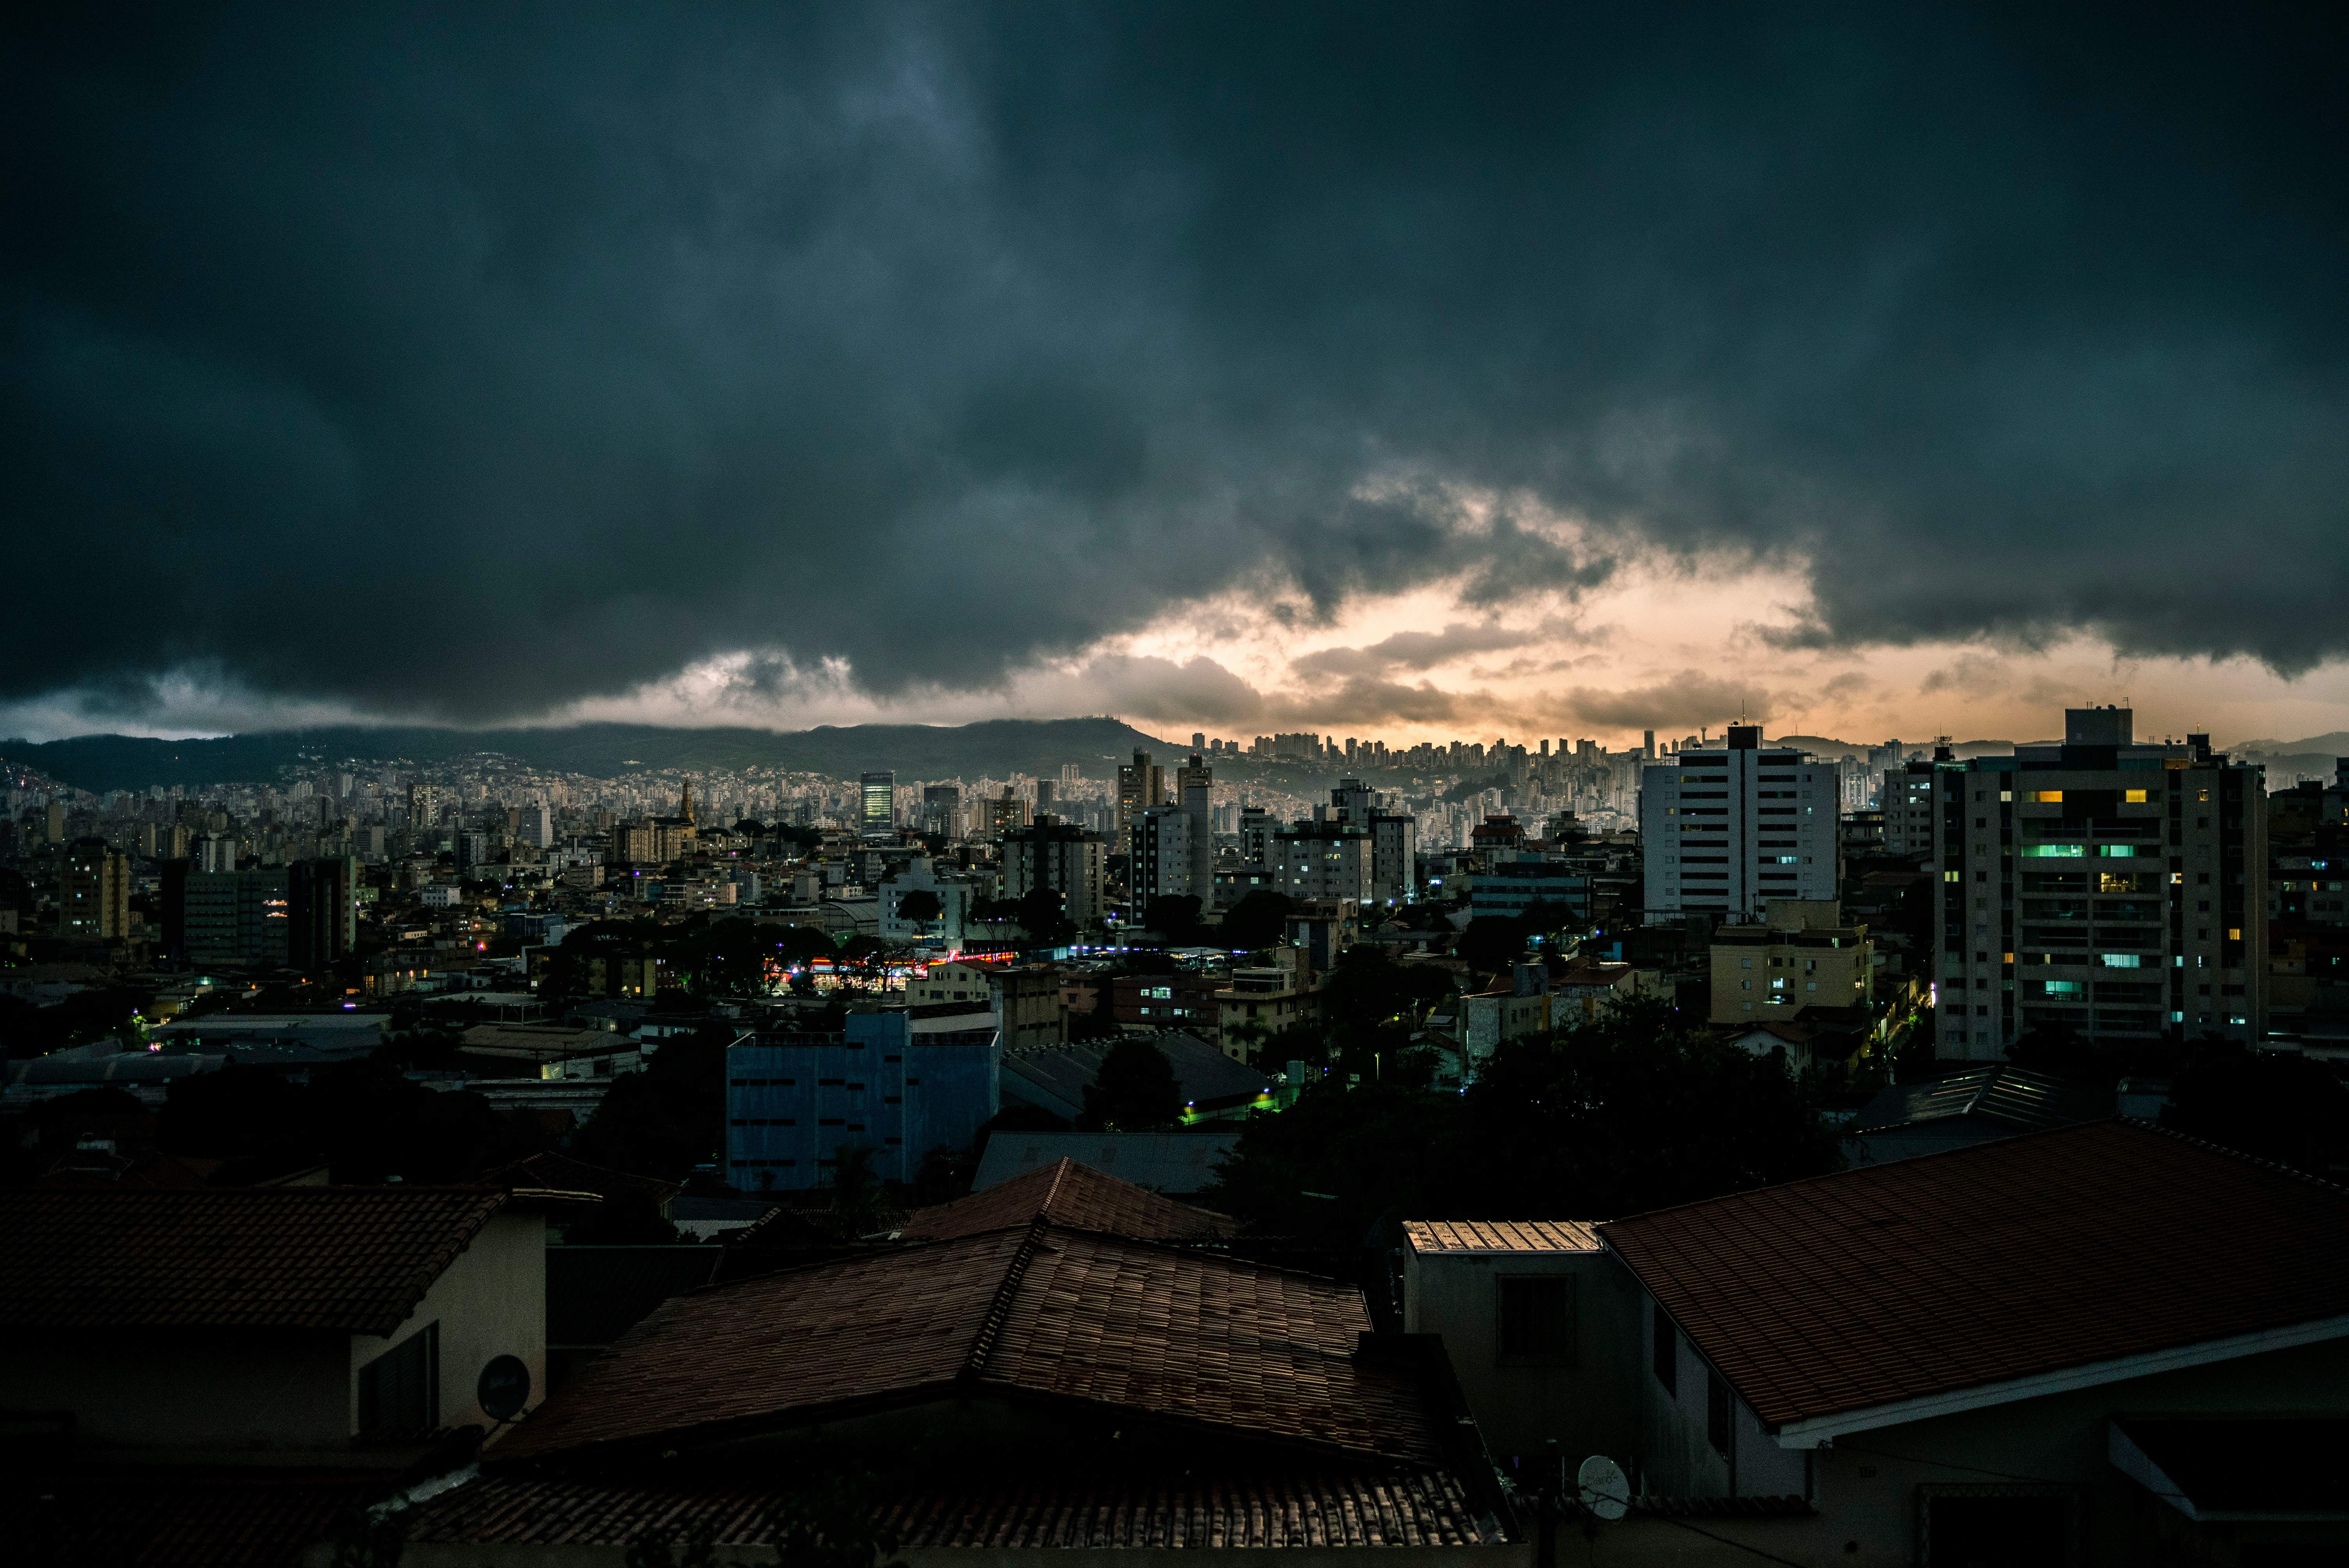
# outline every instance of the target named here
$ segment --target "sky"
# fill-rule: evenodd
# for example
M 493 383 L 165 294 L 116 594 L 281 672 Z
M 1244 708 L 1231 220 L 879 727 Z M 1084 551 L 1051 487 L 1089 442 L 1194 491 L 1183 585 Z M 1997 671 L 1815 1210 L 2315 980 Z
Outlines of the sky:
M 1734 720 L 1850 739 L 2049 736 L 2067 704 L 2128 702 L 2142 731 L 2287 739 L 2349 728 L 2349 181 L 2343 21 L 2312 7 L 2243 15 L 2146 8 L 1009 5 L 66 8 L 13 29 L 0 57 L 7 222 L 0 227 L 0 544 L 9 590 L 0 735 L 192 734 L 326 722 L 812 724 L 1114 714 L 1156 732 L 1521 739 L 1692 733 Z

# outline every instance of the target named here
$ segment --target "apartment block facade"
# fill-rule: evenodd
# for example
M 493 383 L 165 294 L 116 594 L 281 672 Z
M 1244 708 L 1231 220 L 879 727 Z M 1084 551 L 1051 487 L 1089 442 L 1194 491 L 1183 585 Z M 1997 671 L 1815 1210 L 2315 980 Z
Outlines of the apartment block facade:
M 1705 914 L 1733 921 L 1762 915 L 1769 900 L 1828 900 L 1837 896 L 1838 796 L 1837 770 L 1792 748 L 1761 747 L 1759 727 L 1733 726 L 1721 748 L 1682 749 L 1672 761 L 1643 769 L 1640 815 L 1645 863 L 1647 920 L 1658 924 Z
M 1996 1061 L 2029 1028 L 2061 1025 L 2089 1039 L 2219 1037 L 2253 1042 L 2264 1035 L 2267 984 L 2267 803 L 2261 769 L 2212 753 L 2206 735 L 2178 742 L 2135 742 L 2130 709 L 2068 709 L 2064 745 L 2018 748 L 2013 755 L 1934 763 L 1936 861 L 1942 882 L 1936 913 L 1937 1003 L 1942 1055 Z

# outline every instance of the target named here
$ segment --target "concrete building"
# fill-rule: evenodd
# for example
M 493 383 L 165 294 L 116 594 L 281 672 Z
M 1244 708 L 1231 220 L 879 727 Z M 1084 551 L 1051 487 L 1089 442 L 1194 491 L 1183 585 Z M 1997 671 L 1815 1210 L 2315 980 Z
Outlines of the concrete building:
M 923 788 L 923 826 L 926 830 L 949 838 L 964 837 L 968 828 L 963 819 L 960 786 L 954 784 L 931 784 Z
M 85 838 L 75 841 L 68 849 L 59 876 L 59 934 L 67 938 L 96 941 L 119 939 L 129 935 L 129 866 L 128 857 L 109 848 L 103 838 Z
M 850 1014 L 843 1034 L 767 1034 L 727 1051 L 726 1177 L 744 1190 L 801 1190 L 821 1185 L 843 1146 L 870 1150 L 875 1178 L 903 1182 L 913 1180 L 926 1153 L 938 1147 L 967 1148 L 999 1107 L 999 1049 L 995 1024 L 986 1012 L 922 1009 Z
M 1133 816 L 1129 845 L 1128 884 L 1133 915 L 1137 922 L 1147 922 L 1151 905 L 1163 897 L 1199 896 L 1204 909 L 1212 894 L 1212 883 L 1205 888 L 1194 882 L 1195 861 L 1192 845 L 1195 819 L 1180 806 L 1161 804 L 1142 809 Z
M 1636 1310 L 1617 1263 L 1607 1256 L 1590 1224 L 1568 1221 L 1404 1221 L 1401 1302 L 1405 1333 L 1438 1335 L 1496 1467 L 1522 1489 L 1541 1485 L 1541 1464 L 1555 1452 L 1573 1465 L 1589 1454 L 1629 1452 L 1634 1424 L 1636 1368 L 1616 1351 L 1637 1329 Z
M 1082 932 L 1102 916 L 1108 846 L 1100 835 L 1047 815 L 1030 827 L 1007 833 L 1002 840 L 1000 868 L 1003 897 L 1017 900 L 1041 887 L 1060 893 L 1065 915 Z
M 1275 832 L 1271 838 L 1269 868 L 1272 888 L 1294 900 L 1344 899 L 1359 905 L 1371 902 L 1375 864 L 1374 839 L 1370 828 L 1338 820 L 1300 820 Z
M 1996 1061 L 2033 1024 L 2064 1025 L 2088 1039 L 2197 1038 L 2209 1032 L 2249 1043 L 2264 1037 L 2267 987 L 2267 800 L 2259 767 L 2230 764 L 2199 735 L 2181 744 L 2135 741 L 2130 709 L 2068 709 L 2063 745 L 2019 748 L 2013 755 L 1934 763 L 1935 864 L 1944 882 L 1936 910 L 1937 1001 L 1942 1056 Z
M 286 868 L 287 961 L 298 968 L 323 968 L 352 954 L 357 944 L 360 876 L 358 861 L 347 858 L 323 858 L 299 861 Z
M 941 871 L 928 855 L 916 855 L 883 876 L 877 887 L 878 934 L 884 942 L 894 944 L 927 943 L 956 946 L 967 938 L 970 906 L 979 891 L 969 879 Z M 918 892 L 931 893 L 938 901 L 939 914 L 932 920 L 913 920 L 900 913 L 905 896 Z
M 1948 746 L 1937 746 L 1933 761 L 1913 760 L 1884 772 L 1879 792 L 1883 820 L 1882 853 L 1889 857 L 1920 862 L 1929 860 L 1934 850 L 1932 781 L 1936 765 L 1951 758 Z
M 1837 896 L 1838 786 L 1836 769 L 1790 748 L 1762 748 L 1759 727 L 1732 726 L 1720 748 L 1683 748 L 1671 763 L 1644 768 L 1640 806 L 1649 923 L 1672 923 L 1696 914 L 1731 920 L 1759 913 L 1771 898 L 1825 899 Z
M 1809 1008 L 1867 1008 L 1873 1005 L 1873 949 L 1865 926 L 1843 924 L 1837 900 L 1773 900 L 1759 922 L 1722 924 L 1714 930 L 1711 950 L 1711 1023 L 1792 1022 Z
M 282 866 L 239 871 L 191 872 L 184 881 L 182 928 L 189 962 L 198 967 L 277 967 L 290 961 L 291 930 L 287 870 Z
M 1154 762 L 1150 753 L 1137 748 L 1130 765 L 1122 765 L 1117 769 L 1114 827 L 1114 841 L 1122 845 L 1128 843 L 1135 823 L 1143 811 L 1165 802 L 1164 769 Z

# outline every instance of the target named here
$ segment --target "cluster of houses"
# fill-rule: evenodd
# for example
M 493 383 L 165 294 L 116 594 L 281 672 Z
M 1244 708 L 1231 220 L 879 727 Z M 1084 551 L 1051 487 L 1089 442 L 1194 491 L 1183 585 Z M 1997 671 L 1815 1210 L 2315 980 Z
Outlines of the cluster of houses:
M 719 1562 L 772 1561 L 777 1538 L 885 1542 L 905 1564 L 1141 1563 L 1144 1554 L 1291 1551 L 1325 1563 L 2314 1563 L 2349 1557 L 2349 1191 L 2136 1120 L 2113 1117 L 1881 1153 L 1837 1173 L 1633 1216 L 1394 1217 L 1356 1268 L 1314 1265 L 1215 1212 L 1212 1181 L 1165 1139 L 999 1134 L 973 1193 L 860 1235 L 821 1235 L 788 1208 L 698 1246 L 571 1247 L 562 1233 L 632 1180 L 546 1155 L 471 1187 L 152 1184 L 96 1179 L 18 1192 L 0 1211 L 0 1318 L 16 1350 L 0 1362 L 13 1546 L 39 1563 L 617 1564 L 706 1547 Z

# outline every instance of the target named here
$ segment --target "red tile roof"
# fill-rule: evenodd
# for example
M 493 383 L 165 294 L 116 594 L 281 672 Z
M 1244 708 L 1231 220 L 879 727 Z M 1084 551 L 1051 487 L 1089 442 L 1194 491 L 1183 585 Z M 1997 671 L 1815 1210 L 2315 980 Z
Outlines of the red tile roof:
M 1229 1236 L 1236 1227 L 1230 1218 L 1176 1202 L 1064 1157 L 965 1198 L 914 1212 L 897 1233 L 908 1240 L 941 1240 L 1030 1224 L 1040 1218 L 1063 1227 L 1157 1241 L 1198 1241 Z
M 1597 1233 L 1590 1223 L 1568 1221 L 1404 1221 L 1402 1225 L 1411 1248 L 1418 1253 L 1595 1252 L 1600 1245 Z
M 854 1408 L 976 1392 L 1068 1400 L 1330 1451 L 1436 1463 L 1439 1445 L 1416 1384 L 1406 1371 L 1356 1362 L 1357 1336 L 1371 1326 L 1358 1290 L 1336 1282 L 1203 1253 L 1037 1225 L 770 1274 L 673 1299 L 649 1315 L 498 1447 L 501 1461 L 657 1442 L 666 1448 L 736 1432 L 802 1426 Z
M 1812 1418 L 2349 1314 L 2349 1191 L 2142 1124 L 2113 1119 L 1820 1177 L 1603 1223 L 1598 1229 L 1765 1424 Z M 1821 1332 L 1821 1304 L 1833 1304 L 1834 1331 Z
M 882 1520 L 899 1533 L 901 1549 L 1475 1545 L 1479 1530 L 1458 1483 L 1444 1472 L 1405 1468 L 1189 1476 L 1166 1482 L 1025 1479 L 991 1485 L 984 1479 L 908 1488 L 883 1506 Z M 780 1493 L 773 1486 L 718 1484 L 669 1488 L 496 1474 L 430 1500 L 419 1506 L 409 1539 L 418 1545 L 617 1545 L 664 1532 L 678 1538 L 706 1530 L 719 1545 L 765 1545 L 773 1540 L 769 1514 Z
M 10 1195 L 0 1212 L 0 1326 L 22 1329 L 76 1327 L 279 1327 L 388 1335 L 412 1312 L 430 1284 L 508 1199 L 503 1191 L 476 1188 L 295 1187 L 200 1190 L 32 1191 Z

